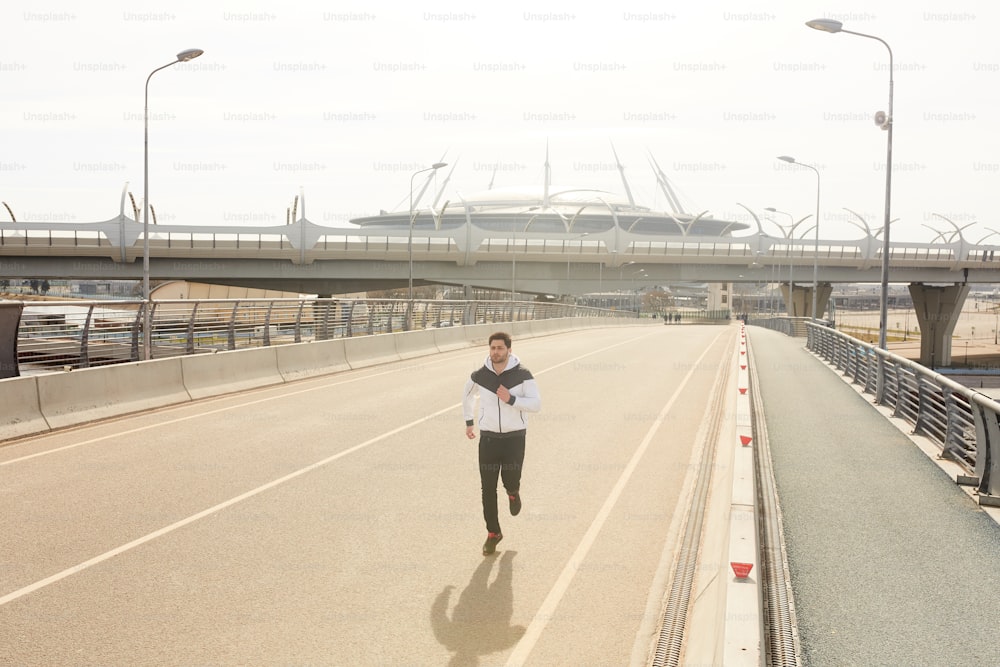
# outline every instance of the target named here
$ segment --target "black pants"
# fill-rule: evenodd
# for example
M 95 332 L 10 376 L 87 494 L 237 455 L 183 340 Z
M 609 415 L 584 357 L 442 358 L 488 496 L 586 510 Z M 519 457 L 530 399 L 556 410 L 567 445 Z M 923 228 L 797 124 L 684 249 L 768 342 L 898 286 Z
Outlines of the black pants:
M 502 477 L 503 485 L 508 494 L 514 494 L 519 491 L 521 474 L 525 451 L 525 430 L 501 434 L 481 432 L 479 444 L 479 460 L 482 494 L 483 515 L 489 532 L 497 533 L 501 532 L 498 516 L 497 491 L 498 479 Z

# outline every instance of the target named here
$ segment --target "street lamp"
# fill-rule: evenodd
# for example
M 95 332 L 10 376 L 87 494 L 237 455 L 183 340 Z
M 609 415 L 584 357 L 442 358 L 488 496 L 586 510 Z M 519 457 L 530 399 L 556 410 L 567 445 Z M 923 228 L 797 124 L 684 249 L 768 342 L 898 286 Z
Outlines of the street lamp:
M 635 279 L 637 275 L 642 275 L 645 279 L 647 276 L 644 269 L 639 269 L 639 270 L 631 273 L 631 300 L 632 310 L 638 314 L 641 310 L 641 301 L 638 297 L 638 291 L 635 284 Z
M 512 264 L 511 277 L 511 286 L 510 295 L 512 318 L 513 321 L 513 305 L 516 299 L 515 297 L 516 291 L 516 247 L 517 243 L 516 234 L 516 215 L 512 219 L 512 226 L 511 233 L 512 237 L 511 242 L 511 260 Z M 525 225 L 525 231 L 527 228 L 533 218 Z
M 764 210 L 774 213 L 778 213 L 788 216 L 790 221 L 786 232 L 785 227 L 775 222 L 775 224 L 781 229 L 788 245 L 789 265 L 789 297 L 786 306 L 789 315 L 795 317 L 794 296 L 794 286 L 793 273 L 794 263 L 792 253 L 792 243 L 794 239 L 794 230 L 810 216 L 805 216 L 797 222 L 794 221 L 794 217 L 790 213 L 778 210 L 772 207 L 766 207 Z
M 831 19 L 816 19 L 806 22 L 807 27 L 830 33 L 841 32 L 878 41 L 886 47 L 889 55 L 889 92 L 887 113 L 877 112 L 875 120 L 879 127 L 887 132 L 887 146 L 883 248 L 881 268 L 880 329 L 879 336 L 879 347 L 887 350 L 888 286 L 890 243 L 890 221 L 892 154 L 893 112 L 893 56 L 891 48 L 884 40 L 876 36 L 842 29 L 842 22 Z
M 813 170 L 816 175 L 817 182 L 816 193 L 816 209 L 815 214 L 816 218 L 815 231 L 813 279 L 812 308 L 812 317 L 818 320 L 817 305 L 818 279 L 818 252 L 820 217 L 820 175 L 819 171 L 815 166 L 798 162 L 791 156 L 783 155 L 776 159 Z
M 784 226 L 778 225 L 786 239 L 788 243 L 789 253 L 789 294 L 786 306 L 786 310 L 789 315 L 794 316 L 794 293 L 793 270 L 793 259 L 791 253 L 791 235 L 794 228 L 794 217 L 789 213 L 784 211 L 780 211 L 773 207 L 766 207 L 764 210 L 774 213 L 778 213 L 789 216 L 789 231 L 786 232 Z
M 155 73 L 178 63 L 189 61 L 202 55 L 204 51 L 200 49 L 187 49 L 177 54 L 175 60 L 152 71 L 147 78 L 145 83 L 144 106 L 144 179 L 143 212 L 143 288 L 144 310 L 143 339 L 143 359 L 148 361 L 151 357 L 151 306 L 150 283 L 149 232 L 148 220 L 149 206 L 149 161 L 148 138 L 149 116 L 148 93 L 150 80 Z
M 412 329 L 414 304 L 413 287 L 413 254 L 412 250 L 413 238 L 413 230 L 415 215 L 413 200 L 413 185 L 415 177 L 420 174 L 430 171 L 435 171 L 443 167 L 447 166 L 448 163 L 438 162 L 429 167 L 415 172 L 411 175 L 409 197 L 409 221 L 408 248 L 408 299 L 407 324 L 407 330 Z

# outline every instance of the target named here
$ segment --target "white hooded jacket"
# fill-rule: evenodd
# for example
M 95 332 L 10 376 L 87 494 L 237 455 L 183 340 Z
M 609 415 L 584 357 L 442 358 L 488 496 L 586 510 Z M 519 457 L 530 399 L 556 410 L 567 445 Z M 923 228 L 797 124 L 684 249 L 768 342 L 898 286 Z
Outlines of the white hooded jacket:
M 527 429 L 527 412 L 539 412 L 541 407 L 541 398 L 537 384 L 529 370 L 521 365 L 517 356 L 510 352 L 505 370 L 499 374 L 494 372 L 489 354 L 482 366 L 472 373 L 465 385 L 462 402 L 463 413 L 467 427 L 477 423 L 481 431 L 503 433 Z M 502 402 L 496 392 L 501 385 L 507 388 L 511 395 L 511 403 Z M 478 417 L 475 412 L 476 392 L 477 387 L 479 400 Z

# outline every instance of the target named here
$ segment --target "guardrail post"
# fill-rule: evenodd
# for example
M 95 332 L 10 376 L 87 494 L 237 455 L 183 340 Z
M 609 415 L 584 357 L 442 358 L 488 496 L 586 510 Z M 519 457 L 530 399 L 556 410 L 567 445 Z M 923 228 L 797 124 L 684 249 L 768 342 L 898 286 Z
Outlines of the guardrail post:
M 352 300 L 348 302 L 347 314 L 346 319 L 346 337 L 353 337 L 353 325 L 354 309 L 356 302 Z
M 301 328 L 302 314 L 304 309 L 305 301 L 300 301 L 296 314 L 294 332 L 294 343 L 302 343 Z
M 186 348 L 187 354 L 193 354 L 195 349 L 195 324 L 197 317 L 198 308 L 200 304 L 199 302 L 195 302 L 188 322 Z
M 144 319 L 144 312 L 148 304 L 143 303 L 136 309 L 136 317 L 133 322 L 131 336 L 131 347 L 130 358 L 133 362 L 139 360 L 139 349 L 140 345 L 139 340 L 141 325 Z
M 270 326 L 271 318 L 274 302 L 270 301 L 266 312 L 263 339 L 263 343 L 265 347 L 270 347 Z
M 83 328 L 80 335 L 79 368 L 89 368 L 89 333 L 91 327 L 94 305 L 89 305 Z
M 10 302 L 0 302 L 0 379 L 20 376 L 17 351 L 18 331 L 24 303 L 12 301 Z
M 239 306 L 239 301 L 236 301 L 231 312 L 228 328 L 228 349 L 232 350 L 236 349 L 235 329 L 237 310 Z
M 972 406 L 976 432 L 976 456 L 974 472 L 978 479 L 977 489 L 980 494 L 980 503 L 993 506 L 1000 505 L 1000 470 L 995 470 L 1000 464 L 1000 423 L 996 412 L 989 410 L 974 402 Z M 984 494 L 990 497 L 987 502 L 983 502 Z

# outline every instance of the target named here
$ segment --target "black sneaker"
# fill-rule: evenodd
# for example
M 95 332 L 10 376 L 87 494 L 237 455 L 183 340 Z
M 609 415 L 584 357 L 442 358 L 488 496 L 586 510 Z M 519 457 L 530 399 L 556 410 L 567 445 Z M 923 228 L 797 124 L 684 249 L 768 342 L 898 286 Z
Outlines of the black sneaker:
M 491 555 L 495 553 L 497 544 L 503 539 L 502 534 L 490 532 L 483 546 L 483 555 Z
M 508 494 L 509 500 L 509 506 L 511 515 L 514 516 L 518 515 L 521 510 L 522 505 L 520 497 L 518 491 L 513 494 Z

